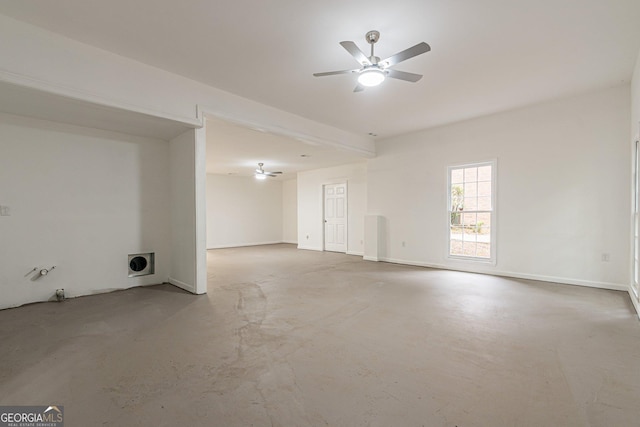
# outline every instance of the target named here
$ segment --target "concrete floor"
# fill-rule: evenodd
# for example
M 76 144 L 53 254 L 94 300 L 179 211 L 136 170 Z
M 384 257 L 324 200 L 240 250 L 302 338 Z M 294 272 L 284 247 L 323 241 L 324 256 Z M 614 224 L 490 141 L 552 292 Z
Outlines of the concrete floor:
M 193 296 L 166 284 L 53 303 L 36 304 L 0 312 L 0 405 L 64 405 L 67 426 L 454 426 L 640 426 L 640 324 L 626 293 L 370 262 L 348 255 L 295 250 L 291 244 L 209 251 L 209 295 Z

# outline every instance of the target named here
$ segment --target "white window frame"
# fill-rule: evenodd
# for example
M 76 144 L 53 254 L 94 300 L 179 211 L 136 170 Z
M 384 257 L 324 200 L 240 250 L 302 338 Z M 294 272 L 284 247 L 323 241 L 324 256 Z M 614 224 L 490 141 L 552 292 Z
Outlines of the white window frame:
M 497 220 L 497 158 L 491 160 L 471 163 L 467 163 L 451 165 L 447 167 L 447 195 L 446 218 L 446 235 L 447 239 L 446 250 L 446 258 L 450 260 L 463 261 L 469 261 L 475 263 L 489 264 L 495 266 L 497 262 L 497 238 L 496 240 L 497 232 L 496 228 Z M 451 255 L 451 237 L 450 233 L 451 221 L 451 206 L 452 202 L 451 197 L 451 180 L 452 170 L 473 167 L 481 167 L 483 166 L 491 166 L 491 206 L 493 208 L 489 211 L 472 211 L 477 213 L 486 212 L 491 212 L 490 237 L 490 257 L 486 258 L 458 255 Z
M 639 198 L 640 194 L 640 173 L 638 169 L 640 166 L 640 143 L 637 139 L 634 143 L 634 178 L 633 189 L 634 193 L 633 212 L 633 256 L 632 289 L 636 299 L 639 299 L 640 293 L 640 282 L 639 284 L 640 269 L 640 202 Z

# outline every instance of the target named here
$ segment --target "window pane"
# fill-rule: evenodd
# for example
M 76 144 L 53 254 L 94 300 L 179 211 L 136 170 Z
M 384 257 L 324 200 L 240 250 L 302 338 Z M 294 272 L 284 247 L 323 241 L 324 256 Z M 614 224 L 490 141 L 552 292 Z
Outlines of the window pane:
M 476 226 L 476 233 L 484 235 L 489 235 L 489 232 L 491 224 L 491 213 L 479 213 L 478 216 Z
M 462 223 L 462 219 L 461 217 L 462 213 L 460 212 L 451 212 L 450 214 L 451 220 L 450 225 L 453 226 L 460 226 Z
M 462 185 L 452 185 L 451 190 L 451 196 L 450 200 L 451 204 L 450 209 L 452 211 L 458 211 L 463 205 L 463 201 L 464 193 Z
M 477 178 L 478 174 L 478 170 L 477 166 L 472 168 L 465 168 L 464 171 L 464 182 L 474 182 L 478 180 Z
M 491 196 L 491 182 L 479 182 L 477 186 L 478 188 L 478 196 Z
M 451 182 L 452 184 L 461 183 L 463 182 L 464 170 L 462 169 L 452 169 L 451 172 Z
M 477 244 L 473 242 L 467 242 L 465 241 L 463 245 L 463 254 L 464 256 L 468 256 L 475 257 L 476 255 Z
M 489 166 L 485 166 L 481 167 L 478 168 L 478 181 L 491 181 L 492 179 L 491 168 L 490 164 Z
M 464 196 L 467 197 L 476 197 L 478 194 L 478 186 L 477 182 L 473 182 L 471 183 L 465 183 L 464 186 Z
M 465 197 L 464 200 L 464 210 L 478 210 L 478 199 L 475 197 Z
M 452 227 L 450 237 L 451 235 L 450 246 L 450 254 L 453 255 L 463 255 L 462 244 L 461 236 L 459 233 L 459 228 L 456 232 Z
M 470 226 L 476 222 L 477 214 L 475 213 L 463 213 L 462 218 L 464 219 L 463 220 L 462 224 L 466 227 Z
M 479 197 L 478 199 L 477 206 L 477 210 L 492 210 L 491 197 Z
M 489 244 L 491 243 L 491 234 L 490 232 L 491 230 L 489 226 L 484 226 L 484 225 L 479 228 L 479 232 L 477 235 L 477 241 L 482 243 Z
M 490 258 L 490 244 L 488 243 L 477 243 L 477 251 L 476 256 L 482 258 Z

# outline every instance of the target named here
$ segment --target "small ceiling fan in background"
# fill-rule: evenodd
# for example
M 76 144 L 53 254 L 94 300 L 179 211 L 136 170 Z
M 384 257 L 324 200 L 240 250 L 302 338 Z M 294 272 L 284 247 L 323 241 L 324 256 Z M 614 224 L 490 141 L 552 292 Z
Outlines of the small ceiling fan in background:
M 430 51 L 431 49 L 427 43 L 423 42 L 393 55 L 383 60 L 374 55 L 374 44 L 379 40 L 380 32 L 374 30 L 367 32 L 365 37 L 367 42 L 371 45 L 371 54 L 368 58 L 353 41 L 343 41 L 339 43 L 346 50 L 362 65 L 362 68 L 350 70 L 346 70 L 318 73 L 313 73 L 314 76 L 319 77 L 342 74 L 358 73 L 358 84 L 353 91 L 358 93 L 367 87 L 376 86 L 383 82 L 387 76 L 393 78 L 415 83 L 422 78 L 422 75 L 395 70 L 390 68 L 401 62 L 416 56 Z
M 256 179 L 264 180 L 268 177 L 275 177 L 280 174 L 282 174 L 282 172 L 281 171 L 273 172 L 266 171 L 263 169 L 264 163 L 258 163 L 258 169 L 255 170 L 255 175 Z

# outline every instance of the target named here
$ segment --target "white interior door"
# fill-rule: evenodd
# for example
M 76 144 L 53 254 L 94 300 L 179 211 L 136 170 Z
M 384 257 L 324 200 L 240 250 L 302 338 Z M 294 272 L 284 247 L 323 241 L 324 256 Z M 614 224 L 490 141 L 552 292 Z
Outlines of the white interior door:
M 347 187 L 345 183 L 324 185 L 324 250 L 346 253 L 347 249 Z

